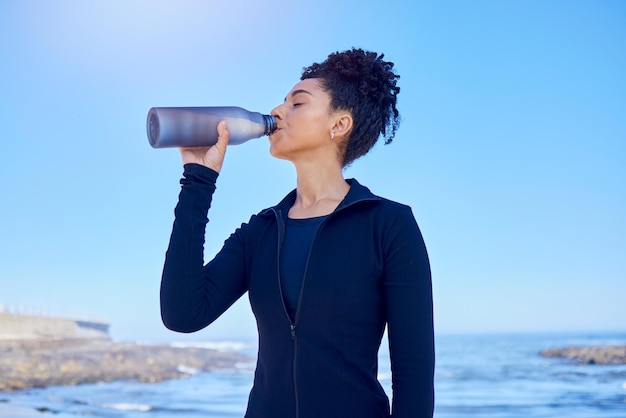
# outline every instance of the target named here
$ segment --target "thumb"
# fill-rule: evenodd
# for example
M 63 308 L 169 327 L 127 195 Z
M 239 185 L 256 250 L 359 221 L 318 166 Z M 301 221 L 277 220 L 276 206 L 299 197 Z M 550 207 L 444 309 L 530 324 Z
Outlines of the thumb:
M 225 120 L 221 120 L 223 121 L 220 121 L 217 127 L 218 135 L 218 140 L 216 144 L 219 148 L 225 150 L 226 147 L 230 139 L 230 133 L 227 124 Z

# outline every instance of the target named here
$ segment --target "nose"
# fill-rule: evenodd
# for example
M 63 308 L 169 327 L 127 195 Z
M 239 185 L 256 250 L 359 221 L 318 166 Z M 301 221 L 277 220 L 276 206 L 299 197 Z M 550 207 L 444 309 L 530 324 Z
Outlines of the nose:
M 283 119 L 283 115 L 282 108 L 284 104 L 280 104 L 273 109 L 271 110 L 270 115 L 274 116 L 276 119 L 281 120 Z

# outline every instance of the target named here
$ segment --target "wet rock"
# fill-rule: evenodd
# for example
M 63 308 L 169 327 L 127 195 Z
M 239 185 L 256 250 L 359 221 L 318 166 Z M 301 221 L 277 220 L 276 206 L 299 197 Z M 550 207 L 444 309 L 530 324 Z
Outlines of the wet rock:
M 544 350 L 540 352 L 540 356 L 551 358 L 561 358 L 570 359 L 580 364 L 599 365 L 617 365 L 626 364 L 626 346 L 609 346 L 607 347 L 572 347 Z
M 63 340 L 26 340 L 0 341 L 0 391 L 8 391 L 57 385 L 71 385 L 129 379 L 145 382 L 156 382 L 169 379 L 186 377 L 194 373 L 238 368 L 242 364 L 249 364 L 254 361 L 250 357 L 235 353 L 221 352 L 209 349 L 172 347 L 167 345 L 147 345 L 131 343 L 115 343 L 107 340 L 65 339 Z

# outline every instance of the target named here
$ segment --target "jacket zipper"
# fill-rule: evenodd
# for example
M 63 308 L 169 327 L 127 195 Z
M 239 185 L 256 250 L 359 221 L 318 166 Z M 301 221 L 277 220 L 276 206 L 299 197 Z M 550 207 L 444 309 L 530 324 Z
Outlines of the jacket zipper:
M 284 234 L 283 219 L 280 212 L 272 209 L 275 215 L 278 227 L 277 230 L 278 235 L 277 246 L 277 269 L 278 287 L 282 305 L 285 315 L 289 322 L 290 326 L 290 331 L 293 344 L 294 355 L 292 365 L 292 382 L 294 391 L 295 409 L 295 418 L 299 418 L 299 401 L 296 369 L 297 359 L 297 347 L 295 317 L 293 322 L 285 305 L 282 289 L 280 270 L 280 255 Z M 296 318 L 298 309 L 296 308 Z
M 303 293 L 305 282 L 307 277 L 310 260 L 314 245 L 320 231 L 325 223 L 327 222 L 328 218 L 336 213 L 354 205 L 363 201 L 372 200 L 370 199 L 361 199 L 350 203 L 345 206 L 337 208 L 334 212 L 330 213 L 319 225 L 316 230 L 310 245 L 309 252 L 307 258 L 303 275 L 303 278 L 296 310 L 294 321 L 292 325 L 292 339 L 296 337 L 295 330 L 296 332 L 296 325 L 298 321 L 301 303 L 303 297 Z M 281 293 L 281 299 L 282 297 L 282 291 Z M 283 305 L 284 307 L 284 300 Z
M 272 207 L 277 223 L 277 231 L 278 235 L 277 246 L 277 267 L 278 287 L 284 312 L 289 322 L 291 335 L 293 343 L 294 353 L 292 365 L 292 374 L 295 402 L 295 418 L 299 418 L 299 400 L 296 368 L 297 362 L 297 326 L 301 303 L 303 296 L 303 292 L 313 247 L 321 228 L 327 220 L 328 217 L 321 222 L 316 231 L 310 246 L 304 271 L 303 278 L 298 301 L 294 320 L 292 321 L 287 311 L 283 296 L 281 283 L 280 270 L 280 254 L 284 231 L 282 213 L 278 210 Z M 332 213 L 327 216 L 330 216 L 338 211 L 345 209 L 357 203 L 371 199 L 362 199 L 352 202 L 344 207 L 338 208 Z
M 295 326 L 298 322 L 300 307 L 303 295 L 303 291 L 308 271 L 310 259 L 315 242 L 323 225 L 327 222 L 328 218 L 336 213 L 363 201 L 372 200 L 368 198 L 366 199 L 361 199 L 350 203 L 345 206 L 339 207 L 329 214 L 322 221 L 318 226 L 312 239 L 307 258 L 304 271 L 302 284 L 297 305 L 296 312 L 294 320 L 295 324 L 292 325 L 292 335 L 295 339 Z M 282 298 L 282 292 L 281 295 Z M 284 300 L 283 303 L 284 306 Z
M 295 397 L 296 414 L 294 418 L 299 418 L 299 399 L 297 385 L 297 374 L 296 370 L 297 358 L 297 342 L 296 325 L 298 321 L 302 299 L 303 298 L 304 288 L 307 276 L 310 258 L 311 258 L 312 250 L 319 232 L 327 218 L 326 217 L 319 225 L 316 230 L 311 243 L 307 257 L 299 296 L 295 314 L 294 321 L 291 325 L 291 335 L 294 342 L 293 378 Z M 285 305 L 283 299 L 283 307 Z M 285 311 L 287 314 L 286 308 Z

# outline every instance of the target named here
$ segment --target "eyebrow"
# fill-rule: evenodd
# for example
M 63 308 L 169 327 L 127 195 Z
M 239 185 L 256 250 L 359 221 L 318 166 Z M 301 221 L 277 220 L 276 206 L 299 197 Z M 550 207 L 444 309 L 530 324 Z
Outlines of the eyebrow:
M 302 93 L 307 94 L 311 96 L 313 96 L 313 94 L 307 90 L 303 89 L 297 89 L 299 90 L 295 90 L 289 95 L 292 97 L 296 96 L 297 95 Z M 288 99 L 286 98 L 283 100 L 285 101 Z

